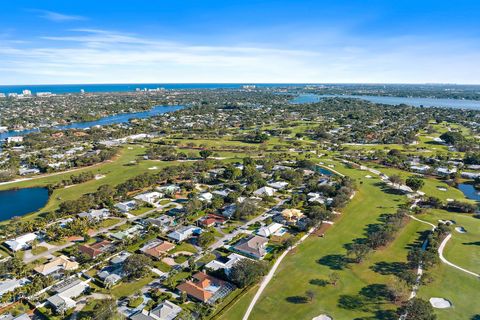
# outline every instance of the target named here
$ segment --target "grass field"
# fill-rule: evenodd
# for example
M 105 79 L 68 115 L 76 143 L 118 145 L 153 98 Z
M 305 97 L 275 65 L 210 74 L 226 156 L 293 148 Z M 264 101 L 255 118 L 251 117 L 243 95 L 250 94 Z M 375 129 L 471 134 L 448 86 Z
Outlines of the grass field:
M 480 304 L 476 303 L 476 298 L 480 289 L 480 280 L 472 276 L 447 265 L 441 263 L 427 273 L 435 280 L 421 286 L 418 295 L 427 300 L 433 297 L 438 297 L 445 298 L 453 303 L 453 307 L 449 309 L 436 309 L 435 311 L 439 320 L 462 319 L 474 320 L 480 318 Z M 431 210 L 426 214 L 421 216 L 422 219 L 433 223 L 437 223 L 439 219 L 446 220 L 452 220 L 456 222 L 452 229 L 456 226 L 462 226 L 468 231 L 465 235 L 452 230 L 452 237 L 445 248 L 444 253 L 445 258 L 458 265 L 474 272 L 480 272 L 480 225 L 480 221 L 469 215 L 452 213 L 441 210 Z
M 325 238 L 311 237 L 298 247 L 295 254 L 288 255 L 280 266 L 276 274 L 253 310 L 251 319 L 310 319 L 325 312 L 337 319 L 352 319 L 360 317 L 386 317 L 396 307 L 385 301 L 372 302 L 381 298 L 381 289 L 393 279 L 393 275 L 380 273 L 373 270 L 379 263 L 389 264 L 405 258 L 407 245 L 425 228 L 419 223 L 411 222 L 397 235 L 396 240 L 387 247 L 374 253 L 360 264 L 344 266 L 341 258 L 346 252 L 344 245 L 357 238 L 362 237 L 368 224 L 375 224 L 381 214 L 395 211 L 399 205 L 405 201 L 403 196 L 383 192 L 379 185 L 380 179 L 366 179 L 364 170 L 348 169 L 337 163 L 335 169 L 356 179 L 360 189 L 353 200 L 343 211 L 342 216 L 328 232 Z M 235 320 L 240 319 L 248 304 L 245 300 L 251 299 L 251 295 L 246 295 L 222 318 Z M 336 286 L 329 285 L 323 286 L 321 280 L 326 280 L 333 271 L 339 273 L 340 281 Z M 361 298 L 366 303 L 359 308 L 348 306 L 344 303 L 342 308 L 338 302 Z M 306 290 L 312 290 L 316 296 L 313 302 L 307 303 L 301 302 Z
M 8 184 L 4 185 L 0 185 L 0 190 L 18 188 L 39 187 L 58 182 L 72 175 L 77 175 L 81 172 L 91 171 L 94 174 L 104 175 L 105 177 L 97 180 L 93 180 L 66 188 L 56 189 L 50 197 L 46 206 L 37 212 L 24 216 L 25 219 L 33 219 L 39 214 L 50 211 L 56 210 L 61 202 L 78 198 L 84 194 L 93 192 L 97 190 L 99 186 L 106 184 L 114 186 L 127 180 L 144 172 L 154 172 L 148 169 L 154 166 L 160 168 L 177 164 L 177 162 L 167 162 L 143 160 L 136 162 L 138 156 L 144 154 L 144 148 L 137 145 L 129 145 L 123 147 L 117 157 L 112 161 L 103 163 L 93 167 L 81 169 L 74 172 L 66 173 Z
M 452 237 L 447 244 L 444 250 L 444 255 L 446 259 L 456 264 L 469 270 L 480 274 L 480 220 L 476 219 L 472 215 L 466 214 L 453 213 L 442 210 L 430 210 L 427 214 L 421 216 L 420 218 L 431 223 L 437 224 L 439 220 L 451 220 L 457 223 L 451 227 Z M 459 226 L 464 227 L 467 231 L 467 233 L 460 233 L 454 230 Z
M 477 298 L 480 291 L 480 280 L 472 276 L 444 264 L 440 264 L 428 272 L 435 280 L 431 283 L 421 286 L 419 291 L 418 296 L 427 300 L 433 297 L 439 297 L 449 299 L 453 304 L 453 308 L 447 309 L 436 309 L 435 312 L 438 316 L 438 320 L 450 320 L 455 319 L 464 320 L 477 320 L 480 316 L 480 305 Z

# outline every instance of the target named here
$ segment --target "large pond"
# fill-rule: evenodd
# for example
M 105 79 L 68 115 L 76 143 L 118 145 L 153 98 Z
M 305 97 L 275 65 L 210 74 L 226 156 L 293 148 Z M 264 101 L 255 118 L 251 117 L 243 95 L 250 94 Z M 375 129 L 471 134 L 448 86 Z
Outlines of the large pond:
M 104 117 L 94 121 L 73 123 L 68 125 L 59 126 L 53 127 L 60 130 L 73 129 L 84 129 L 96 126 L 110 125 L 114 124 L 125 123 L 132 119 L 140 119 L 147 118 L 158 115 L 179 110 L 185 107 L 182 106 L 156 106 L 151 109 L 146 111 L 130 113 L 126 113 L 120 114 Z M 29 133 L 38 131 L 38 129 L 33 130 L 11 131 L 0 133 L 0 141 L 4 141 L 7 137 L 25 135 Z
M 439 107 L 460 108 L 480 110 L 480 101 L 471 100 L 451 99 L 420 98 L 416 97 L 401 97 L 379 96 L 357 95 L 328 95 L 306 94 L 300 94 L 290 102 L 294 104 L 312 103 L 317 102 L 324 98 L 338 97 L 345 98 L 350 98 L 361 99 L 376 103 L 394 105 L 405 104 L 418 107 L 422 106 L 427 107 Z
M 477 200 L 475 201 L 480 201 L 480 190 L 475 189 L 474 185 L 472 184 L 466 183 L 462 183 L 458 185 L 458 189 L 460 189 L 468 199 Z
M 17 189 L 0 191 L 0 221 L 4 221 L 16 216 L 21 216 L 39 210 L 45 206 L 49 197 L 48 190 L 45 188 L 26 188 L 22 189 Z

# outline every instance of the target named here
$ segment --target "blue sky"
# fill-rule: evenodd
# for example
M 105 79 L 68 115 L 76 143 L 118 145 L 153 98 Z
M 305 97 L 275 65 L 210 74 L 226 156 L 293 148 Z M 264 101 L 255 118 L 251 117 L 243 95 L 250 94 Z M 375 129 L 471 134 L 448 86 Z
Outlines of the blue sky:
M 133 1 L 111 0 L 27 1 L 3 1 L 0 13 L 0 84 L 107 83 L 162 82 L 166 83 L 215 82 L 349 83 L 480 83 L 480 1 L 431 1 L 427 0 L 373 1 L 360 0 L 312 1 L 293 0 L 289 1 L 220 1 L 198 0 L 153 1 L 139 0 Z

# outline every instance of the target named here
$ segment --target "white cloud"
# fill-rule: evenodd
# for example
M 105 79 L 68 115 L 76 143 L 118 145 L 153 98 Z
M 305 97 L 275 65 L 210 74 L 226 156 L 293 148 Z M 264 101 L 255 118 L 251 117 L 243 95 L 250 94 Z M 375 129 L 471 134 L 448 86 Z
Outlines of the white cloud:
M 86 20 L 86 17 L 75 15 L 69 15 L 52 11 L 44 10 L 33 10 L 39 13 L 39 17 L 43 18 L 44 19 L 56 22 L 74 21 L 85 20 Z
M 409 37 L 390 39 L 379 42 L 345 38 L 335 43 L 317 40 L 315 47 L 294 49 L 287 44 L 265 46 L 260 44 L 239 45 L 199 45 L 141 37 L 137 35 L 96 29 L 77 29 L 64 36 L 43 36 L 35 42 L 24 44 L 12 41 L 0 43 L 0 84 L 29 83 L 67 83 L 190 82 L 314 82 L 439 82 L 480 83 L 480 66 L 471 62 L 480 60 L 480 52 L 466 41 L 449 42 Z

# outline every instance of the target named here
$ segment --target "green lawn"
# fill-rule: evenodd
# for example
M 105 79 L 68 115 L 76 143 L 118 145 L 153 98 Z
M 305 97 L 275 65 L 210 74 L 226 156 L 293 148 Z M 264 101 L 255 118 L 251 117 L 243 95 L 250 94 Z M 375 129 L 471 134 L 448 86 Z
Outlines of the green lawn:
M 123 282 L 111 289 L 111 294 L 118 299 L 119 298 L 129 296 L 136 292 L 138 290 L 139 290 L 147 284 L 154 280 L 154 278 L 153 274 L 149 274 L 149 275 L 141 279 L 129 282 Z
M 146 160 L 141 160 L 132 165 L 131 161 L 136 161 L 138 157 L 143 154 L 145 149 L 137 145 L 127 145 L 122 148 L 118 156 L 113 160 L 88 168 L 81 169 L 70 173 L 66 173 L 3 185 L 0 186 L 0 190 L 17 188 L 38 187 L 46 186 L 49 184 L 56 183 L 72 175 L 77 175 L 81 172 L 91 171 L 95 175 L 99 174 L 106 176 L 98 180 L 92 180 L 65 188 L 61 188 L 54 191 L 45 207 L 35 213 L 25 216 L 24 219 L 32 219 L 41 213 L 56 210 L 62 201 L 76 199 L 84 194 L 93 192 L 97 190 L 99 186 L 106 184 L 115 186 L 123 182 L 128 179 L 145 172 L 153 172 L 147 168 L 155 166 L 159 168 L 177 164 L 177 162 L 166 162 Z
M 43 246 L 37 246 L 33 248 L 32 248 L 31 252 L 33 255 L 37 255 L 42 253 L 48 251 L 48 248 L 47 248 Z
M 255 294 L 258 289 L 258 286 L 251 287 L 247 292 L 233 303 L 226 308 L 224 310 L 215 320 L 241 320 L 250 302 L 253 298 Z
M 419 218 L 432 223 L 437 224 L 439 220 L 452 220 L 457 223 L 451 227 L 452 235 L 444 250 L 444 255 L 446 259 L 456 264 L 469 270 L 480 274 L 480 221 L 471 215 L 448 212 L 443 210 L 429 210 L 427 214 L 419 216 Z M 464 227 L 467 231 L 467 233 L 460 233 L 454 230 L 459 226 Z
M 365 297 L 368 307 L 348 309 L 337 306 L 341 299 L 358 298 L 360 292 L 379 291 L 386 284 L 392 281 L 394 275 L 372 270 L 380 266 L 404 261 L 406 256 L 406 245 L 418 236 L 417 232 L 424 230 L 422 224 L 410 222 L 397 236 L 396 240 L 387 247 L 374 253 L 359 265 L 344 266 L 340 259 L 346 252 L 344 245 L 356 238 L 363 237 L 365 227 L 369 224 L 376 223 L 380 214 L 394 212 L 400 204 L 405 201 L 406 197 L 384 192 L 379 185 L 380 179 L 366 179 L 364 171 L 345 168 L 342 164 L 336 163 L 335 169 L 356 179 L 360 188 L 355 197 L 343 211 L 342 216 L 328 232 L 325 238 L 311 237 L 298 247 L 295 254 L 289 254 L 282 263 L 272 281 L 266 289 L 252 312 L 251 319 L 310 319 L 325 312 L 335 319 L 353 319 L 357 317 L 374 317 L 385 310 L 392 310 L 396 307 L 385 301 L 374 303 Z M 333 271 L 339 273 L 341 281 L 335 287 L 331 285 L 321 286 L 321 280 L 326 280 Z M 313 303 L 302 303 L 300 298 L 305 296 L 305 290 L 314 290 L 316 297 Z M 244 312 L 237 307 L 230 312 L 240 315 Z M 248 306 L 248 301 L 238 301 L 238 306 Z M 224 319 L 236 319 L 229 312 Z M 240 300 L 252 298 L 247 296 Z
M 418 293 L 419 297 L 423 298 L 427 300 L 433 297 L 445 298 L 453 303 L 453 308 L 447 309 L 436 309 L 435 313 L 437 314 L 439 320 L 450 320 L 454 319 L 477 320 L 480 315 L 480 303 L 478 303 L 478 295 L 480 291 L 480 280 L 472 276 L 444 264 L 440 264 L 428 272 L 435 280 L 431 283 L 421 286 Z
M 183 251 L 191 252 L 192 253 L 196 253 L 197 251 L 194 246 L 186 242 L 185 242 L 178 244 L 174 249 L 169 252 L 171 254 Z

